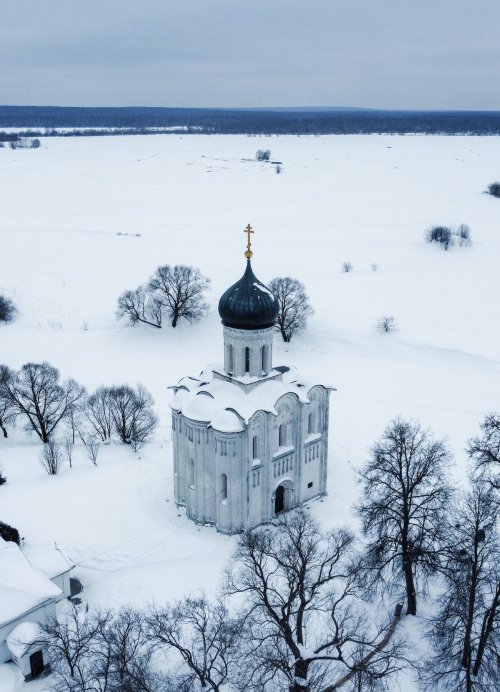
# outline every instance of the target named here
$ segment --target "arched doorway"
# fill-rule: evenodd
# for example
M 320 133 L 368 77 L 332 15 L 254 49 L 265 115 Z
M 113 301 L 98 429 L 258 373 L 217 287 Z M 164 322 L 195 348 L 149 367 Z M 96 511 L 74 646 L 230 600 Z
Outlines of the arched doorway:
M 276 489 L 275 494 L 275 514 L 285 511 L 285 489 L 283 485 L 279 485 Z

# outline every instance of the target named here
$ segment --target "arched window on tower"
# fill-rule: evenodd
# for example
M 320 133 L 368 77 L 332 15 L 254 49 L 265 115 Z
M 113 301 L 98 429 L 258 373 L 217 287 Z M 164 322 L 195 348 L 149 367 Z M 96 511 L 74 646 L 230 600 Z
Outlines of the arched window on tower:
M 234 350 L 232 345 L 228 345 L 228 373 L 232 375 L 234 371 Z
M 262 375 L 266 375 L 267 373 L 267 346 L 263 345 L 261 349 L 261 367 Z
M 251 348 L 247 347 L 245 349 L 245 373 L 249 373 L 250 371 L 250 349 Z
M 279 427 L 279 447 L 286 446 L 287 439 L 286 430 L 286 424 L 282 423 Z
M 195 485 L 195 469 L 194 460 L 191 458 L 189 461 L 189 486 L 194 489 Z
M 223 473 L 221 476 L 221 500 L 223 500 L 227 499 L 228 492 L 228 488 L 227 475 Z
M 258 457 L 258 437 L 256 434 L 254 437 L 253 435 L 252 446 L 252 453 L 253 459 L 257 459 Z
M 313 413 L 309 413 L 308 420 L 308 433 L 310 434 L 314 432 L 314 415 Z

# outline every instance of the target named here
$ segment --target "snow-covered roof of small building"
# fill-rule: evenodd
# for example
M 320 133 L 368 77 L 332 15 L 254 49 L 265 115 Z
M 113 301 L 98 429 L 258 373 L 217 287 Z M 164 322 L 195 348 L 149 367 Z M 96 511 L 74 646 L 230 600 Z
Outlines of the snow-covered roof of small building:
M 74 564 L 57 548 L 53 545 L 45 545 L 33 546 L 26 543 L 23 547 L 23 553 L 33 567 L 41 572 L 50 579 L 57 577 L 69 571 L 74 568 Z
M 182 378 L 174 389 L 175 394 L 170 404 L 171 408 L 181 413 L 186 417 L 192 420 L 205 423 L 219 432 L 232 433 L 243 432 L 246 424 L 257 411 L 265 411 L 277 416 L 276 404 L 281 397 L 289 393 L 295 394 L 302 403 L 309 403 L 308 392 L 320 382 L 307 382 L 301 379 L 294 368 L 282 368 L 278 371 L 273 371 L 272 376 L 262 381 L 255 387 L 247 390 L 235 382 L 217 377 L 217 367 L 203 370 L 199 378 L 189 377 Z
M 41 639 L 42 632 L 40 626 L 36 623 L 31 622 L 23 622 L 16 626 L 9 634 L 6 639 L 7 647 L 14 657 L 18 659 L 22 657 L 34 642 Z
M 59 597 L 62 592 L 49 578 L 31 566 L 17 544 L 13 542 L 8 542 L 0 537 L 0 626 L 14 620 L 38 605 L 50 599 Z

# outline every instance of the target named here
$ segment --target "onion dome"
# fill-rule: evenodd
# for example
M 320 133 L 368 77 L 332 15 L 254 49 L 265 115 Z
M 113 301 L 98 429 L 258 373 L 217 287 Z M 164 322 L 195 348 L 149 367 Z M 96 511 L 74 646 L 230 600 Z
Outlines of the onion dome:
M 274 326 L 279 312 L 278 302 L 271 291 L 261 282 L 257 279 L 252 270 L 250 259 L 247 259 L 247 266 L 243 277 L 228 289 L 224 293 L 220 299 L 218 309 L 223 325 L 234 328 L 251 330 L 268 328 Z

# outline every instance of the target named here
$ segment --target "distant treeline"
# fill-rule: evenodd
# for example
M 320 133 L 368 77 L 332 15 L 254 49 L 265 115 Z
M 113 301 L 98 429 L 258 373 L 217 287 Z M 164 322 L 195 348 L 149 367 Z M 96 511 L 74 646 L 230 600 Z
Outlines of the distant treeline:
M 0 106 L 0 128 L 13 127 L 30 129 L 43 128 L 45 135 L 61 135 L 53 128 L 86 128 L 85 134 L 105 134 L 95 128 L 121 128 L 114 134 L 153 133 L 158 128 L 177 128 L 186 133 L 225 134 L 302 134 L 306 135 L 387 133 L 392 134 L 416 133 L 420 134 L 460 134 L 489 135 L 500 134 L 500 111 L 398 111 L 351 109 L 263 109 L 245 110 L 133 107 L 94 108 L 82 107 L 60 107 Z M 63 134 L 76 135 L 83 133 L 74 131 Z

